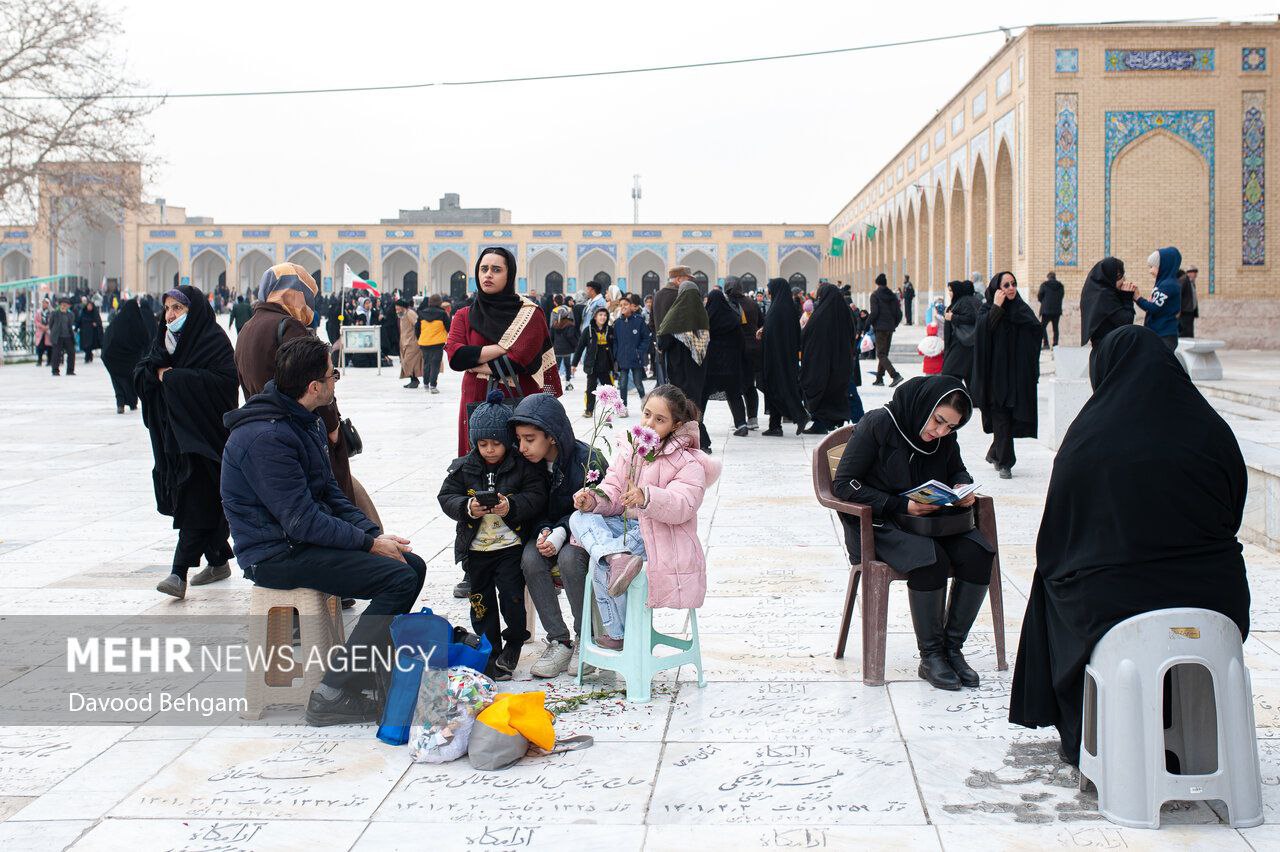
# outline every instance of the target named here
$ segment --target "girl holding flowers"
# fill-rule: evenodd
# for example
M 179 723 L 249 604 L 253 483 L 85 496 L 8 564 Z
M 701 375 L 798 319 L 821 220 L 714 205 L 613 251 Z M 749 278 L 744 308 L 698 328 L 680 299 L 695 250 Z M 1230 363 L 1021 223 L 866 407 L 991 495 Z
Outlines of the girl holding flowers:
M 626 445 L 620 445 L 603 480 L 576 492 L 570 526 L 575 538 L 587 549 L 597 570 L 593 574 L 593 588 L 605 634 L 595 639 L 601 647 L 619 651 L 623 644 L 627 588 L 647 560 L 648 604 L 650 608 L 700 608 L 706 592 L 705 557 L 697 532 L 697 515 L 707 487 L 717 481 L 721 464 L 699 449 L 698 408 L 679 388 L 666 383 L 654 389 L 644 400 L 641 424 L 627 431 Z

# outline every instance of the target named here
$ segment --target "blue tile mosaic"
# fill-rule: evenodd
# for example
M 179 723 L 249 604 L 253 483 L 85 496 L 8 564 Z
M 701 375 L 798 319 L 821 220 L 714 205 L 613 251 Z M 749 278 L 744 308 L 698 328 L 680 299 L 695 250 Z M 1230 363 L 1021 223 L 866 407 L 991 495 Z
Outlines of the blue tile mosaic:
M 1164 130 L 1188 142 L 1207 161 L 1209 181 L 1207 191 L 1209 210 L 1208 284 L 1211 293 L 1215 285 L 1215 222 L 1216 216 L 1215 193 L 1215 112 L 1211 110 L 1154 110 L 1150 111 L 1107 111 L 1105 115 L 1104 254 L 1111 255 L 1111 191 L 1112 167 L 1116 158 L 1128 145 L 1149 133 Z
M 1267 69 L 1267 47 L 1247 47 L 1242 49 L 1241 70 L 1245 72 L 1265 72 Z
M 1169 49 L 1153 50 L 1109 49 L 1105 51 L 1104 70 L 1108 72 L 1145 71 L 1179 71 L 1208 72 L 1214 70 L 1215 60 L 1215 51 L 1211 47 L 1197 49 Z
M 1077 73 L 1079 70 L 1079 53 L 1078 49 L 1072 48 L 1067 49 L 1055 49 L 1055 73 Z

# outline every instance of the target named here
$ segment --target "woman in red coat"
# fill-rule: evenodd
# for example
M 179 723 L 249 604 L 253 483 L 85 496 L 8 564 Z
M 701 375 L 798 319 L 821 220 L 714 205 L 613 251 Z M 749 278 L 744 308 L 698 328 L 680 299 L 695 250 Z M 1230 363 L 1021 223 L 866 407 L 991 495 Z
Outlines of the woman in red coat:
M 470 452 L 467 405 L 485 400 L 490 375 L 496 363 L 502 375 L 517 375 L 523 395 L 546 391 L 558 397 L 563 394 L 545 314 L 536 304 L 516 294 L 516 259 L 503 247 L 489 247 L 482 250 L 475 267 L 478 290 L 471 306 L 459 309 L 453 315 L 445 350 L 452 370 L 464 371 L 458 421 L 458 456 Z M 516 396 L 514 387 L 501 386 L 507 396 Z

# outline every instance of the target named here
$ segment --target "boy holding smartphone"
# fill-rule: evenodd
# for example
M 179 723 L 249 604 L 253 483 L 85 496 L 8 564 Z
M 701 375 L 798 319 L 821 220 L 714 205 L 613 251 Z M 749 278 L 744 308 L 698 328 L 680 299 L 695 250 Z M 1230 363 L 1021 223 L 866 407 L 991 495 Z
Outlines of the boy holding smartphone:
M 510 680 L 519 660 L 522 645 L 528 638 L 524 600 L 525 585 L 521 562 L 524 544 L 538 532 L 538 523 L 547 503 L 546 476 L 511 448 L 508 424 L 512 411 L 502 404 L 502 391 L 494 391 L 469 416 L 470 453 L 453 461 L 438 495 L 442 511 L 457 522 L 454 560 L 462 564 L 470 585 L 471 624 L 475 633 L 489 637 L 493 650 L 485 674 L 496 680 Z M 506 628 L 500 630 L 499 609 Z

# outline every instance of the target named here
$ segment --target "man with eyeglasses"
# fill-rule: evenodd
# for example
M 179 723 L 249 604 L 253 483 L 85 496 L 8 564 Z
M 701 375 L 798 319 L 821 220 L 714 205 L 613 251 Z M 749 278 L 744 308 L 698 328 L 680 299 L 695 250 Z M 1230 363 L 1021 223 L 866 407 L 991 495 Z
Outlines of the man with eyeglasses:
M 331 403 L 340 373 L 329 360 L 330 346 L 312 335 L 284 342 L 277 354 L 274 379 L 242 407 L 223 418 L 230 433 L 223 455 L 221 494 L 238 562 L 248 579 L 261 586 L 276 589 L 308 588 L 338 596 L 371 600 L 341 652 L 335 651 L 327 673 L 311 697 L 305 714 L 308 724 L 319 726 L 376 721 L 386 697 L 387 673 L 370 662 L 389 654 L 391 618 L 411 611 L 423 586 L 426 563 L 410 550 L 408 539 L 385 533 L 342 493 L 330 467 L 327 437 L 316 410 Z

